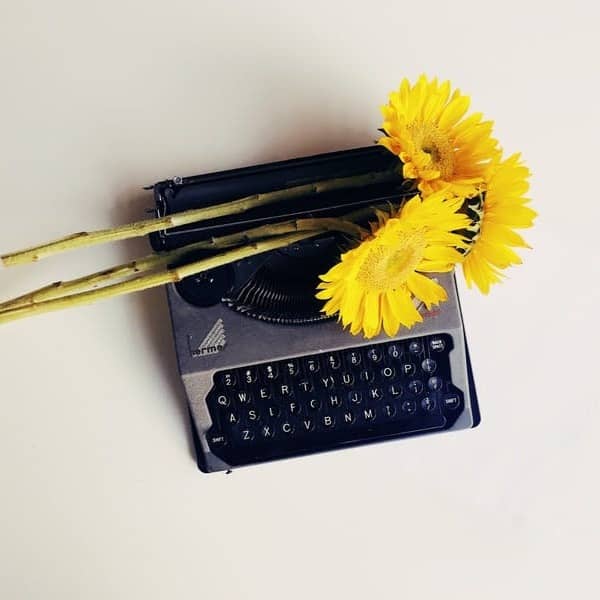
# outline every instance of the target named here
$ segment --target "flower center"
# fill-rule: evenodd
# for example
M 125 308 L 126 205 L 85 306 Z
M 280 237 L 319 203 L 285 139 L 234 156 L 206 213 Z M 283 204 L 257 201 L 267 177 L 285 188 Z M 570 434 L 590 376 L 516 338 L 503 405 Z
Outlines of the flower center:
M 427 168 L 432 168 L 440 172 L 441 179 L 449 179 L 454 173 L 454 157 L 453 146 L 447 135 L 436 126 L 429 123 L 413 123 L 408 127 L 414 140 L 415 146 L 430 157 L 430 164 Z
M 407 232 L 399 232 L 394 234 L 395 239 L 392 243 L 374 240 L 357 273 L 357 281 L 369 290 L 384 291 L 401 287 L 405 283 L 407 278 L 415 269 L 422 259 L 424 250 L 426 246 L 426 242 L 423 229 Z

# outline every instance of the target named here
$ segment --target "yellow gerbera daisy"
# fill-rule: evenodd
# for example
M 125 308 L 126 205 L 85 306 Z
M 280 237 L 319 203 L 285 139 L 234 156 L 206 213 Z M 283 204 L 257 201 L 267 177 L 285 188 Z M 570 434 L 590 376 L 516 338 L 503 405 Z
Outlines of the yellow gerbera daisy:
M 453 231 L 467 226 L 470 222 L 466 215 L 457 213 L 463 202 L 459 197 L 446 200 L 447 194 L 443 191 L 434 194 L 423 200 L 418 196 L 412 197 L 395 217 L 379 213 L 380 226 L 357 247 L 342 254 L 340 262 L 322 276 L 317 297 L 327 301 L 323 309 L 328 316 L 337 313 L 344 327 L 350 326 L 351 333 L 356 335 L 362 330 L 367 338 L 378 335 L 382 328 L 391 336 L 396 334 L 401 325 L 408 328 L 423 320 L 413 302 L 413 297 L 424 302 L 428 309 L 448 298 L 444 288 L 422 273 L 450 271 L 456 262 L 462 261 L 462 254 L 455 248 L 464 248 L 463 237 Z
M 521 162 L 519 154 L 515 154 L 504 161 L 496 160 L 490 168 L 486 186 L 487 190 L 479 207 L 471 207 L 472 224 L 469 228 L 472 238 L 462 265 L 464 275 L 469 288 L 474 282 L 484 294 L 488 293 L 491 285 L 500 282 L 503 276 L 499 270 L 523 262 L 511 247 L 529 247 L 520 235 L 515 232 L 513 228 L 527 228 L 532 226 L 537 213 L 528 206 L 530 200 L 524 197 L 529 188 L 528 179 L 530 175 L 529 169 Z
M 448 186 L 453 194 L 465 197 L 474 195 L 479 189 L 490 161 L 499 153 L 496 140 L 491 137 L 493 121 L 482 121 L 482 113 L 475 113 L 464 119 L 471 100 L 457 90 L 451 94 L 450 81 L 439 83 L 436 78 L 430 81 L 423 74 L 414 86 L 405 78 L 397 91 L 390 94 L 388 105 L 382 107 L 384 121 L 383 130 L 387 135 L 380 139 L 379 143 L 398 156 L 403 163 L 403 174 L 406 178 L 418 180 L 418 187 L 424 196 Z

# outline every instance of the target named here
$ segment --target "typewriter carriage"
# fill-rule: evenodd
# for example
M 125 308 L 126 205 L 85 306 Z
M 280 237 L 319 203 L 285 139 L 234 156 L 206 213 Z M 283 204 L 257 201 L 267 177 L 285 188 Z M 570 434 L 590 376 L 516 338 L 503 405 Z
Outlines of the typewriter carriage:
M 220 302 L 247 317 L 278 324 L 311 325 L 329 319 L 320 311 L 322 304 L 314 297 L 319 276 L 334 265 L 347 244 L 343 234 L 328 233 L 271 253 L 267 256 L 222 267 L 188 278 L 176 286 L 182 297 L 195 306 L 208 307 Z M 285 186 L 300 185 L 308 181 L 390 170 L 397 166 L 397 160 L 381 147 L 371 147 L 215 174 L 187 178 L 177 177 L 154 186 L 157 216 L 208 205 Z M 396 181 L 310 196 L 298 201 L 289 201 L 262 209 L 255 209 L 241 215 L 178 228 L 150 236 L 155 250 L 176 248 L 217 235 L 224 235 L 266 223 L 275 223 L 294 218 L 309 218 L 323 216 L 338 216 L 359 207 L 395 202 L 414 193 L 412 183 L 398 175 Z

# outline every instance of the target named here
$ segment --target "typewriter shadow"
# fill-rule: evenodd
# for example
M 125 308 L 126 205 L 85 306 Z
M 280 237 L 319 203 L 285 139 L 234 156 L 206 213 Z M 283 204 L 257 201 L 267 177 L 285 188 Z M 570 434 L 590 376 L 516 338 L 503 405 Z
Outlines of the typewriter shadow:
M 292 122 L 286 128 L 274 130 L 271 135 L 262 146 L 258 145 L 256 151 L 249 156 L 246 164 L 258 164 L 320 154 L 329 152 L 340 151 L 374 144 L 378 136 L 373 134 L 373 130 L 362 120 L 357 118 L 358 125 L 351 127 L 347 122 L 337 118 L 326 118 L 318 113 L 320 108 L 316 105 L 304 107 L 295 114 Z
M 295 119 L 291 127 L 275 132 L 270 139 L 249 156 L 244 164 L 256 164 L 354 147 L 367 144 L 370 139 L 365 131 L 350 130 L 339 122 L 315 117 L 319 114 L 317 106 L 307 105 Z M 173 404 L 187 437 L 190 456 L 195 456 L 184 388 L 179 376 L 172 336 L 168 305 L 164 288 L 158 288 L 134 294 L 132 298 L 137 311 L 133 318 L 145 330 L 154 360 L 154 373 L 165 381 L 170 390 Z M 148 213 L 154 206 L 152 193 L 138 188 L 127 187 L 117 192 L 112 217 L 114 223 L 125 223 L 151 217 Z M 122 263 L 147 254 L 151 251 L 147 238 L 122 241 Z M 226 169 L 237 165 L 222 165 Z
M 171 392 L 170 397 L 172 406 L 175 410 L 188 441 L 188 450 L 192 459 L 195 455 L 184 388 L 180 379 L 173 341 L 167 300 L 164 288 L 156 288 L 132 295 L 135 312 L 131 320 L 145 331 L 148 339 L 149 356 L 153 358 L 152 371 L 155 377 L 162 379 Z M 124 223 L 151 217 L 146 211 L 153 207 L 153 193 L 136 188 L 123 191 L 118 194 L 112 217 L 114 223 Z M 121 258 L 123 262 L 149 254 L 151 250 L 147 237 L 122 242 L 123 254 Z

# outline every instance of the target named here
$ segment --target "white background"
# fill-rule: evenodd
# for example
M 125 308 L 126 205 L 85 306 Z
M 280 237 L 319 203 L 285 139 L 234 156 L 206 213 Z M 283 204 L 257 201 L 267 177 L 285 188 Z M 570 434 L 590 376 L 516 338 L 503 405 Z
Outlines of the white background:
M 379 106 L 404 75 L 439 74 L 472 95 L 473 107 L 496 120 L 496 133 L 507 152 L 522 150 L 533 172 L 532 195 L 541 217 L 527 236 L 534 250 L 489 297 L 461 290 L 483 418 L 476 430 L 351 450 L 210 476 L 200 474 L 194 464 L 162 290 L 3 326 L 0 330 L 0 596 L 7 599 L 336 598 L 598 598 L 600 411 L 598 241 L 598 15 L 592 2 L 348 2 L 211 2 L 107 0 L 103 2 L 2 0 L 0 7 L 0 249 L 5 251 L 81 229 L 116 225 L 141 216 L 153 201 L 140 187 L 160 179 L 369 144 L 377 136 Z M 75 276 L 147 252 L 144 240 L 56 257 L 33 266 L 0 271 L 3 298 L 56 279 Z

